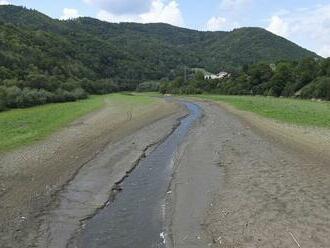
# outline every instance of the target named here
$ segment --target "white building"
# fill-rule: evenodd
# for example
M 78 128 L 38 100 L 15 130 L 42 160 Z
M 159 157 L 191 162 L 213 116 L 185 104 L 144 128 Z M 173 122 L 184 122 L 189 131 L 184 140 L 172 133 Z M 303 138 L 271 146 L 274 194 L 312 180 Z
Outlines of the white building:
M 205 81 L 206 80 L 209 80 L 222 79 L 230 76 L 230 74 L 226 72 L 220 72 L 217 74 L 208 74 L 204 76 Z

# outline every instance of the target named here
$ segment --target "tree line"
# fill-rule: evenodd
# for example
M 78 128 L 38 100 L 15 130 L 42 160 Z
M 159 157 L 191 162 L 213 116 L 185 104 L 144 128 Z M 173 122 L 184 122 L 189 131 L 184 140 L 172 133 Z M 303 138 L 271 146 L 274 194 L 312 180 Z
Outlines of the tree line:
M 181 93 L 197 93 L 214 91 L 226 94 L 263 94 L 263 90 L 248 86 L 247 80 L 252 84 L 257 84 L 252 77 L 254 66 L 246 66 L 244 74 L 236 73 L 243 64 L 250 64 L 256 61 L 265 61 L 264 70 L 269 71 L 267 64 L 280 59 L 300 59 L 308 56 L 318 58 L 317 55 L 267 31 L 259 28 L 243 28 L 228 32 L 201 32 L 163 24 L 109 23 L 90 18 L 80 18 L 64 21 L 53 19 L 37 11 L 15 6 L 6 6 L 0 5 L 0 110 L 25 107 L 54 102 L 74 101 L 85 98 L 90 94 L 103 94 L 126 90 L 148 91 L 161 89 Z M 203 77 L 195 79 L 188 78 L 189 84 L 182 78 L 176 78 L 185 66 L 194 67 L 202 67 L 214 73 L 219 67 L 232 71 L 233 77 L 227 82 L 204 82 Z M 323 78 L 308 90 L 313 92 L 324 84 Z M 166 81 L 170 85 L 161 87 L 159 81 Z M 265 94 L 275 94 L 278 90 L 272 86 L 272 91 Z M 263 70 L 261 65 L 258 70 Z M 274 74 L 272 70 L 268 73 Z
M 26 81 L 14 79 L 7 79 L 0 82 L 0 111 L 12 108 L 23 108 L 50 103 L 55 103 L 73 101 L 87 98 L 91 94 L 105 94 L 125 90 L 109 79 L 105 79 L 92 81 L 87 79 L 77 80 L 72 79 L 62 82 L 50 77 L 49 78 L 43 75 L 35 75 L 30 77 Z
M 319 99 L 330 100 L 330 58 L 324 59 L 305 58 L 299 61 L 280 61 L 274 64 L 260 63 L 244 66 L 237 72 L 231 72 L 231 76 L 223 79 L 215 80 L 205 80 L 202 72 L 191 73 L 194 75 L 189 80 L 185 80 L 183 76 L 178 76 L 175 80 L 161 84 L 160 89 L 161 93 L 194 94 L 199 94 L 204 92 L 211 93 L 234 95 L 259 95 L 279 97 L 296 97 L 308 99 L 314 98 Z

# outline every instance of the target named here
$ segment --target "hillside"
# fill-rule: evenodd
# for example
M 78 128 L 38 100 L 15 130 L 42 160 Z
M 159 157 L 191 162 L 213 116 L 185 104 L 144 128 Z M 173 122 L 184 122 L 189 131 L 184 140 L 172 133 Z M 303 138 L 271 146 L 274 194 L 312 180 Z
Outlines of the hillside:
M 280 60 L 296 60 L 306 57 L 317 57 L 316 54 L 304 49 L 289 41 L 260 28 L 245 28 L 237 29 L 231 32 L 203 32 L 176 27 L 165 24 L 148 24 L 126 23 L 116 24 L 104 22 L 91 18 L 78 18 L 73 20 L 63 21 L 51 18 L 37 11 L 15 6 L 7 6 L 1 5 L 0 10 L 0 84 L 7 86 L 17 85 L 21 89 L 25 87 L 41 89 L 51 92 L 58 90 L 64 90 L 69 92 L 80 87 L 90 93 L 102 93 L 114 90 L 134 89 L 138 83 L 147 80 L 158 80 L 162 78 L 173 79 L 183 66 L 204 68 L 212 72 L 223 70 L 236 70 L 244 65 L 259 62 L 274 62 Z

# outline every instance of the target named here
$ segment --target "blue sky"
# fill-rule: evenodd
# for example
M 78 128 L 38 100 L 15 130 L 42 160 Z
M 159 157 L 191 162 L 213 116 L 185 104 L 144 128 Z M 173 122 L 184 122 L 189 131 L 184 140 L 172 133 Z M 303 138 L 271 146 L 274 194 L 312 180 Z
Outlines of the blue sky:
M 179 26 L 201 30 L 208 30 L 212 31 L 223 30 L 227 31 L 237 27 L 248 26 L 257 26 L 265 28 L 272 32 L 294 41 L 300 45 L 316 52 L 321 55 L 326 57 L 330 56 L 330 0 L 279 0 L 275 1 L 267 0 L 205 0 L 201 1 L 183 0 L 55 0 L 0 0 L 0 4 L 10 3 L 36 9 L 54 18 L 66 19 L 81 16 L 89 16 L 111 22 L 122 22 L 126 21 L 146 23 L 149 22 L 164 22 Z

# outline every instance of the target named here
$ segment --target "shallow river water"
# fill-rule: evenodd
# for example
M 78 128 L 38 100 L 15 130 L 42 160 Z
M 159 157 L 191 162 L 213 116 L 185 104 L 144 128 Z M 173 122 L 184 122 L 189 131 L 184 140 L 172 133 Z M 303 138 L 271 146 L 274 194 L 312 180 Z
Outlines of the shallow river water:
M 132 172 L 121 184 L 122 191 L 116 195 L 115 199 L 105 208 L 88 221 L 79 239 L 79 247 L 98 248 L 124 248 L 129 247 L 144 248 L 165 247 L 165 224 L 164 216 L 166 196 L 173 172 L 173 161 L 177 150 L 193 125 L 202 115 L 202 111 L 200 107 L 194 103 L 185 102 L 183 103 L 189 111 L 189 115 L 182 119 L 177 129 L 151 152 L 146 158 L 141 160 L 137 166 Z

